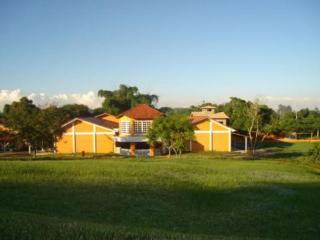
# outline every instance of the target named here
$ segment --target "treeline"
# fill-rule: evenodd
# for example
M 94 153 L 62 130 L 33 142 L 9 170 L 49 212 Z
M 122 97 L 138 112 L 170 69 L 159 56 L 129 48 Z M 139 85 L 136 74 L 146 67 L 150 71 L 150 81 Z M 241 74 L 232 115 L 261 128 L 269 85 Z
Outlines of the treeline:
M 11 146 L 6 146 L 7 150 L 10 147 L 19 150 L 24 150 L 28 146 L 33 146 L 34 150 L 39 149 L 44 149 L 53 148 L 55 138 L 61 134 L 61 125 L 65 122 L 76 117 L 96 115 L 99 111 L 91 110 L 86 106 L 81 104 L 68 104 L 61 107 L 53 106 L 42 108 L 37 107 L 32 101 L 25 97 L 22 97 L 19 101 L 8 104 L 5 105 L 0 117 L 0 123 L 5 127 L 0 132 L 0 136 L 11 136 L 15 138 L 11 142 Z M 2 143 L 7 144 L 9 143 Z
M 104 99 L 101 107 L 96 109 L 89 109 L 87 106 L 79 104 L 70 104 L 59 107 L 57 106 L 51 106 L 44 108 L 39 108 L 30 100 L 24 97 L 18 101 L 5 105 L 3 111 L 0 116 L 0 124 L 5 127 L 0 131 L 0 136 L 9 135 L 15 136 L 15 141 L 11 143 L 11 147 L 17 150 L 30 146 L 36 152 L 37 149 L 41 149 L 54 148 L 55 138 L 62 134 L 61 125 L 66 122 L 76 117 L 83 117 L 94 116 L 103 112 L 107 112 L 116 115 L 140 103 L 144 103 L 156 107 L 158 100 L 158 96 L 153 94 L 140 93 L 137 87 L 133 87 L 120 84 L 119 89 L 113 91 L 105 90 L 99 90 L 98 95 Z M 211 105 L 215 106 L 217 112 L 222 111 L 226 113 L 230 118 L 228 125 L 241 132 L 242 131 L 250 136 L 253 142 L 255 136 L 265 136 L 272 134 L 279 136 L 307 137 L 319 137 L 320 121 L 320 111 L 317 109 L 312 110 L 308 109 L 302 109 L 298 111 L 294 111 L 290 106 L 279 105 L 277 111 L 259 102 L 252 102 L 241 99 L 235 97 L 231 97 L 229 102 L 219 105 L 205 102 L 197 106 L 191 106 L 187 108 L 177 108 L 163 107 L 158 109 L 168 115 L 173 114 L 187 115 L 194 111 L 199 111 L 203 105 Z
M 164 107 L 159 109 L 167 114 L 174 113 L 178 113 L 188 115 L 193 111 L 200 111 L 202 106 L 211 105 L 215 107 L 217 112 L 225 112 L 230 118 L 228 124 L 233 128 L 239 131 L 248 132 L 252 123 L 252 108 L 257 107 L 257 116 L 259 119 L 260 129 L 267 128 L 269 133 L 282 137 L 294 137 L 298 138 L 315 137 L 319 138 L 320 132 L 320 110 L 316 108 L 312 110 L 306 108 L 294 111 L 291 106 L 285 105 L 279 105 L 277 109 L 273 109 L 266 105 L 259 102 L 259 99 L 253 102 L 234 97 L 231 97 L 229 102 L 221 104 L 216 104 L 208 102 L 204 102 L 197 106 L 192 106 L 188 108 L 176 108 Z

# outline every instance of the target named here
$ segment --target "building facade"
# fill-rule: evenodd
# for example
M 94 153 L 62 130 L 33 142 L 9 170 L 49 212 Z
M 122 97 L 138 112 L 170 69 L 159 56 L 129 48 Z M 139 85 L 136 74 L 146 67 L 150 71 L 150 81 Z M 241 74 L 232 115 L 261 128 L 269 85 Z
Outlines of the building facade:
M 94 117 L 86 118 L 76 118 L 66 123 L 62 126 L 63 130 L 63 135 L 57 139 L 56 146 L 57 153 L 79 153 L 83 152 L 90 153 L 113 153 L 122 155 L 151 156 L 161 154 L 162 150 L 161 145 L 154 148 L 149 146 L 146 136 L 147 131 L 151 127 L 153 120 L 162 115 L 159 111 L 145 104 L 140 104 L 116 116 L 106 113 Z M 228 152 L 232 151 L 232 135 L 235 130 L 227 126 L 228 117 L 223 113 L 215 113 L 212 107 L 206 106 L 199 112 L 194 112 L 190 114 L 189 119 L 194 130 L 194 138 L 190 141 L 186 150 L 194 152 L 203 151 L 217 151 Z

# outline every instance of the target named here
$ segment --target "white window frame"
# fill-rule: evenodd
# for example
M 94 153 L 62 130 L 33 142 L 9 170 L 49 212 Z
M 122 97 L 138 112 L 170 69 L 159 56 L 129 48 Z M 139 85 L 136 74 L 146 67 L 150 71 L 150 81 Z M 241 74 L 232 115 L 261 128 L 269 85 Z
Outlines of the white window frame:
M 137 135 L 142 135 L 146 134 L 148 130 L 151 126 L 152 124 L 152 120 L 136 120 L 134 123 L 134 133 Z
M 123 121 L 119 123 L 120 127 L 119 125 L 120 129 L 120 133 L 123 134 L 130 134 L 130 122 L 126 121 Z

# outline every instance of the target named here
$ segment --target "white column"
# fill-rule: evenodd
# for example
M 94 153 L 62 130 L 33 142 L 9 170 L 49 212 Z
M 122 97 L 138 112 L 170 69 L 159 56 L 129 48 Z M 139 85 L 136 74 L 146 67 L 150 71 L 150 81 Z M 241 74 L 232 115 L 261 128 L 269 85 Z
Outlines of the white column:
M 93 152 L 96 153 L 96 125 L 93 125 Z
M 247 153 L 247 141 L 248 143 L 247 139 L 248 139 L 246 135 L 245 137 L 245 153 Z
M 212 141 L 213 132 L 212 125 L 212 121 L 211 118 L 209 124 L 210 122 L 210 132 L 209 137 L 210 135 L 209 144 L 209 150 L 212 151 L 213 150 Z
M 76 142 L 75 127 L 73 122 L 72 129 L 72 137 L 73 149 L 73 153 L 77 152 L 76 151 Z
M 56 153 L 56 138 L 54 135 L 53 140 L 53 149 L 54 151 L 52 152 Z
M 229 130 L 229 152 L 233 151 L 232 150 L 232 137 L 231 130 Z

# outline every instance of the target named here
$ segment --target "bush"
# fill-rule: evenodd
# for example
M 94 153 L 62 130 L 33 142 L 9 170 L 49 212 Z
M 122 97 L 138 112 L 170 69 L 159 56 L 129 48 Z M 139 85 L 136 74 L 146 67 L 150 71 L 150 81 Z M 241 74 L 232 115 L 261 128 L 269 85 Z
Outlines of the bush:
M 320 144 L 316 143 L 318 144 L 316 144 L 310 149 L 309 154 L 309 155 L 314 162 L 320 163 Z

